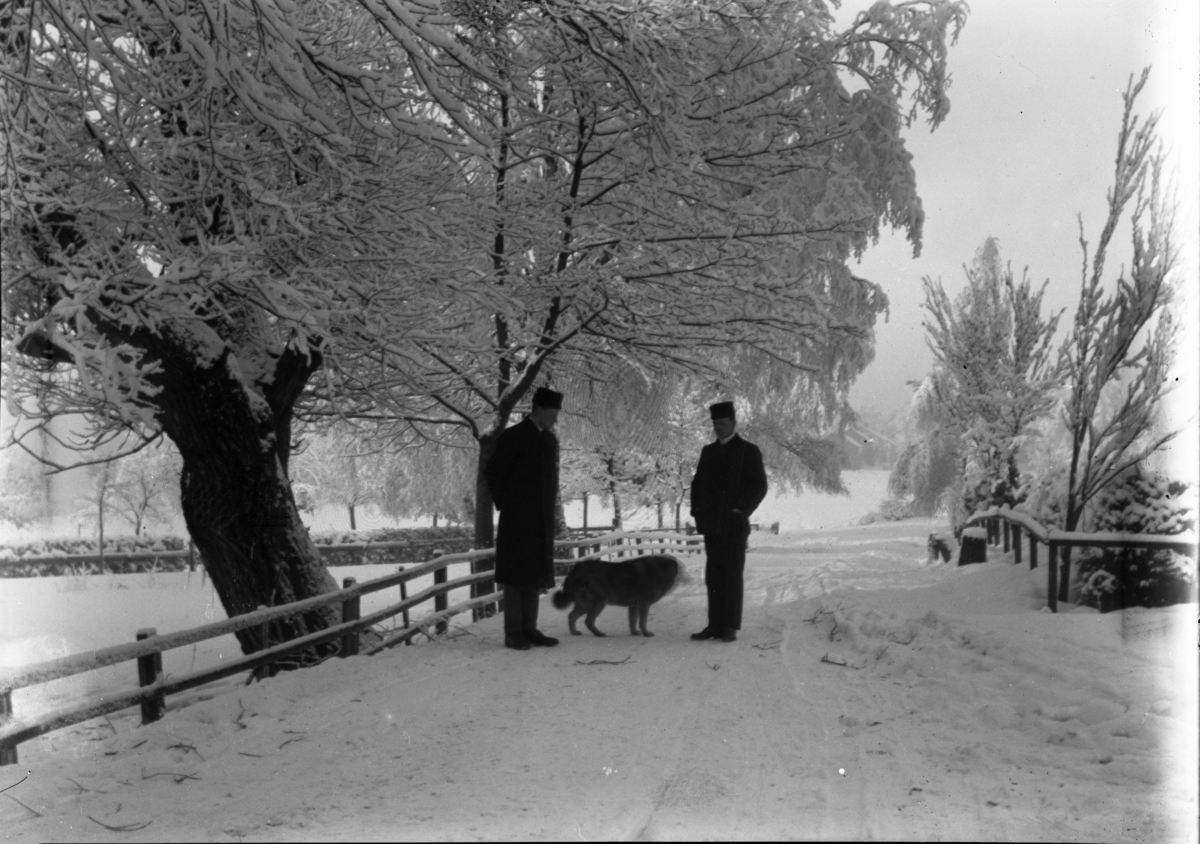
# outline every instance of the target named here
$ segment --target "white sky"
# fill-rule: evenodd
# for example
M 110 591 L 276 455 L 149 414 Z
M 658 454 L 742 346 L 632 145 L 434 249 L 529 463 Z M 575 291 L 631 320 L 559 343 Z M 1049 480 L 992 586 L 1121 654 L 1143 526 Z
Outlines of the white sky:
M 1140 112 L 1161 109 L 1160 133 L 1178 177 L 1180 204 L 1179 226 L 1184 271 L 1194 294 L 1197 269 L 1200 125 L 1196 96 L 1199 18 L 1195 0 L 972 0 L 968 22 L 950 57 L 952 109 L 947 119 L 932 135 L 924 124 L 909 129 L 908 140 L 927 217 L 921 258 L 914 260 L 904 238 L 888 236 L 865 256 L 857 273 L 883 285 L 891 301 L 890 321 L 877 327 L 877 359 L 851 392 L 851 403 L 860 410 L 889 410 L 906 405 L 911 392 L 904 382 L 924 377 L 932 363 L 922 331 L 922 276 L 940 279 L 953 298 L 966 282 L 963 269 L 987 236 L 998 237 L 1003 256 L 1019 274 L 1026 265 L 1035 284 L 1050 278 L 1045 302 L 1054 309 L 1069 308 L 1059 327 L 1062 334 L 1077 299 L 1081 267 L 1077 214 L 1082 213 L 1086 238 L 1094 245 L 1105 214 L 1105 192 L 1110 184 L 1124 91 L 1130 75 L 1153 64 L 1149 85 L 1139 99 Z M 1194 376 L 1196 297 L 1187 302 L 1190 329 L 1180 356 Z M 847 0 L 840 15 L 847 20 L 870 4 L 869 0 Z M 1196 406 L 1194 378 L 1185 388 L 1193 413 Z M 1121 253 L 1113 253 L 1108 277 L 1115 278 Z M 1128 236 L 1114 245 L 1128 250 Z

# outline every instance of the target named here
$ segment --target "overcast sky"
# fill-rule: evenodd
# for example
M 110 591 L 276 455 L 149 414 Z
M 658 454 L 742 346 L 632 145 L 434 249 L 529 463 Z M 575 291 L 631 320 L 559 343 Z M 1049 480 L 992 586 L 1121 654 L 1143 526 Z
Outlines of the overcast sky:
M 888 236 L 866 254 L 856 272 L 883 285 L 892 305 L 889 323 L 878 326 L 876 360 L 850 393 L 853 406 L 861 410 L 888 410 L 906 405 L 912 391 L 904 383 L 925 376 L 933 360 L 923 341 L 921 278 L 940 279 L 953 299 L 966 282 L 963 269 L 989 234 L 999 239 L 1002 255 L 1018 273 L 1027 265 L 1035 283 L 1050 279 L 1046 300 L 1051 307 L 1070 309 L 1059 325 L 1062 334 L 1078 297 L 1081 263 L 1077 217 L 1082 212 L 1085 235 L 1094 246 L 1103 222 L 1106 189 L 1111 183 L 1123 94 L 1131 73 L 1153 64 L 1149 85 L 1139 99 L 1140 110 L 1162 109 L 1161 132 L 1178 179 L 1184 268 L 1193 294 L 1189 302 L 1189 330 L 1181 356 L 1193 377 L 1196 369 L 1196 297 L 1200 133 L 1197 94 L 1199 20 L 1196 0 L 970 0 L 971 12 L 959 42 L 950 53 L 952 109 L 946 121 L 931 134 L 926 125 L 914 125 L 907 134 L 926 215 L 922 255 L 915 261 L 904 238 Z M 847 19 L 870 5 L 869 0 L 846 0 L 839 17 Z M 1111 282 L 1121 262 L 1112 252 L 1108 275 Z M 1128 249 L 1128 235 L 1119 241 L 1121 260 Z M 1189 407 L 1196 408 L 1194 376 Z

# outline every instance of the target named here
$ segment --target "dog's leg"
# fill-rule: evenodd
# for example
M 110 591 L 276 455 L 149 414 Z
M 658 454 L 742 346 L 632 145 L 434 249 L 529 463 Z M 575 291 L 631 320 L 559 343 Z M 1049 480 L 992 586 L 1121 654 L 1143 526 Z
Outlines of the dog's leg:
M 649 606 L 649 604 L 642 604 L 638 606 L 638 613 L 642 636 L 651 637 L 655 635 L 647 629 Z
M 637 628 L 638 614 L 637 605 L 631 605 L 628 609 L 628 614 L 630 634 L 636 636 L 640 634 Z
M 568 621 L 570 633 L 573 635 L 582 635 L 581 632 L 576 629 L 576 623 L 579 618 L 584 615 L 584 610 L 576 603 L 568 616 Z
M 602 637 L 607 636 L 595 626 L 595 621 L 606 606 L 605 604 L 602 604 L 588 611 L 585 621 L 587 627 L 595 636 Z

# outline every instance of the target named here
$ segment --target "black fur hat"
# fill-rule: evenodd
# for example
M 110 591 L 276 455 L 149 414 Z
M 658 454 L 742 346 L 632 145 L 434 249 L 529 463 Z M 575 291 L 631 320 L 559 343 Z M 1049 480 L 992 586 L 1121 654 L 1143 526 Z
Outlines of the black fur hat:
M 721 419 L 736 419 L 734 407 L 734 403 L 730 401 L 716 403 L 710 406 L 710 414 L 712 420 Z
M 532 405 L 550 409 L 561 410 L 562 406 L 562 394 L 545 387 L 538 387 L 535 392 L 532 401 Z

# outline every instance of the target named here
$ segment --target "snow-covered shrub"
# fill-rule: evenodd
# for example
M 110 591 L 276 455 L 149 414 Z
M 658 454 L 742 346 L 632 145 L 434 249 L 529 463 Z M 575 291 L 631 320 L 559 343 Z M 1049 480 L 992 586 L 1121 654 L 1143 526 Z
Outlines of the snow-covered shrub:
M 1132 606 L 1162 606 L 1196 600 L 1196 561 L 1171 550 L 1153 551 L 1142 549 L 1086 549 L 1079 558 L 1078 601 L 1106 611 Z M 1182 500 L 1188 492 L 1188 484 L 1159 477 L 1146 477 L 1136 468 L 1099 497 L 1091 527 L 1092 531 L 1164 535 L 1180 534 L 1195 527 L 1195 507 Z
M 1036 521 L 1047 528 L 1061 528 L 1064 522 L 1065 514 L 1068 473 L 1065 466 L 1057 466 L 1043 472 L 1031 481 L 1027 487 L 1028 493 L 1021 509 L 1026 512 Z

